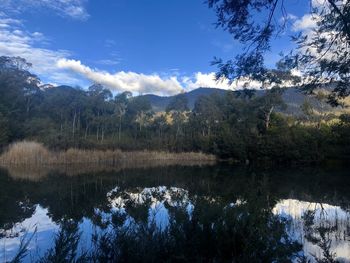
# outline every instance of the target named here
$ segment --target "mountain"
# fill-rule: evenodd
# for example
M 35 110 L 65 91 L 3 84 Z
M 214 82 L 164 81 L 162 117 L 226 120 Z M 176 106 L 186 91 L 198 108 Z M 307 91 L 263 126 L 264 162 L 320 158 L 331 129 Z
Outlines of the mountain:
M 189 109 L 193 109 L 195 103 L 200 96 L 206 96 L 211 95 L 215 93 L 217 93 L 220 95 L 224 95 L 227 91 L 222 89 L 214 88 L 198 88 L 191 91 L 184 93 L 187 98 L 188 102 Z M 161 96 L 150 94 L 146 95 L 142 95 L 145 97 L 149 100 L 151 104 L 154 111 L 165 111 L 165 110 L 167 106 L 170 102 L 176 95 L 172 96 Z
M 331 111 L 340 110 L 337 108 L 333 108 L 326 103 L 322 103 L 317 100 L 313 97 L 305 95 L 299 90 L 295 88 L 285 88 L 285 90 L 282 97 L 287 106 L 282 112 L 289 114 L 297 115 L 302 113 L 300 107 L 306 100 L 310 102 L 317 110 L 324 111 Z M 195 103 L 200 96 L 209 96 L 215 93 L 220 95 L 224 95 L 227 91 L 222 89 L 214 88 L 199 88 L 188 92 L 184 93 L 188 100 L 188 105 L 190 109 L 193 109 Z M 158 112 L 161 111 L 165 111 L 166 107 L 170 102 L 176 95 L 172 96 L 161 96 L 150 94 L 146 95 L 141 95 L 149 99 L 150 102 L 154 111 Z M 263 90 L 256 90 L 256 96 L 262 96 L 265 91 Z

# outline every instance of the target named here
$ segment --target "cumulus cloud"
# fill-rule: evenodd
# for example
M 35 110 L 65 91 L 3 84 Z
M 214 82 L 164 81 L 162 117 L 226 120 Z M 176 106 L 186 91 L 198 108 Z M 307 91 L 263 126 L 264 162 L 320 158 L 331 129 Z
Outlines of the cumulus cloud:
M 129 72 L 120 71 L 113 74 L 105 71 L 100 71 L 96 70 L 84 65 L 78 60 L 64 59 L 60 59 L 57 63 L 57 67 L 64 69 L 69 69 L 85 77 L 91 81 L 99 83 L 108 87 L 111 89 L 119 92 L 124 91 L 130 91 L 136 93 L 151 93 L 163 95 L 169 95 L 176 94 L 182 91 L 182 87 L 176 77 L 170 77 L 163 80 L 158 74 L 146 75 L 141 73 Z
M 215 78 L 215 73 L 208 73 L 208 74 L 200 72 L 196 72 L 193 78 L 189 77 L 184 77 L 183 76 L 182 81 L 188 90 L 192 90 L 201 87 L 208 87 L 226 89 L 230 89 L 230 84 L 229 86 L 228 81 L 225 81 L 217 82 Z
M 217 88 L 231 90 L 246 88 L 256 89 L 261 87 L 261 83 L 245 78 L 239 79 L 231 83 L 227 80 L 217 82 L 215 78 L 215 73 L 207 73 L 198 72 L 190 77 L 186 76 L 182 77 L 176 76 L 162 77 L 157 74 L 148 75 L 140 73 L 120 71 L 112 74 L 112 73 L 91 68 L 81 63 L 81 61 L 69 59 L 61 59 L 57 62 L 57 66 L 62 69 L 70 70 L 77 73 L 93 82 L 99 83 L 117 92 L 128 91 L 138 94 L 146 94 L 150 93 L 160 95 L 172 95 L 180 93 L 182 91 L 189 91 L 200 87 Z
M 246 88 L 256 89 L 261 87 L 261 83 L 257 81 L 251 80 L 247 78 L 241 78 L 236 80 L 231 83 L 226 79 L 218 81 L 216 80 L 214 72 L 208 73 L 197 72 L 194 76 L 193 78 L 187 77 L 182 78 L 182 82 L 186 88 L 186 90 L 191 90 L 202 87 L 218 88 L 222 89 L 231 90 Z
M 14 13 L 18 14 L 26 11 L 41 10 L 45 10 L 49 9 L 55 12 L 61 16 L 68 17 L 79 20 L 84 20 L 88 19 L 89 15 L 85 7 L 86 0 L 19 0 L 15 1 L 11 0 L 0 0 L 0 5 L 2 8 L 2 10 L 8 13 Z

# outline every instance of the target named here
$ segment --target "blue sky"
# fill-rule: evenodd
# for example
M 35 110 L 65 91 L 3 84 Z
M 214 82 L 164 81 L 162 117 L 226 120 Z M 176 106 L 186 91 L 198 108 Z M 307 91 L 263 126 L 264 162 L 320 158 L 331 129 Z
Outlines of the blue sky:
M 4 7 L 0 14 L 0 55 L 21 56 L 33 63 L 33 71 L 45 82 L 56 84 L 66 84 L 85 87 L 94 82 L 99 82 L 116 92 L 130 90 L 134 93 L 154 93 L 162 95 L 168 95 L 202 86 L 228 88 L 233 88 L 227 83 L 216 83 L 213 79 L 213 73 L 217 69 L 209 64 L 214 56 L 229 59 L 243 49 L 228 33 L 213 26 L 216 19 L 215 12 L 207 7 L 203 0 L 34 0 L 0 0 L 0 5 Z M 279 52 L 289 50 L 292 46 L 289 40 L 288 34 L 304 27 L 303 17 L 309 8 L 305 1 L 289 0 L 286 8 L 290 17 L 290 30 L 273 42 L 272 52 L 267 55 L 267 64 L 272 67 L 277 60 Z

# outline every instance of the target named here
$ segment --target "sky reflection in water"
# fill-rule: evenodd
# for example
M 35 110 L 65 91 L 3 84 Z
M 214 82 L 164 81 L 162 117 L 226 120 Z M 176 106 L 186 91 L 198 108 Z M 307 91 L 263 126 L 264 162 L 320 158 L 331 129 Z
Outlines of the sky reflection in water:
M 95 218 L 99 218 L 99 223 L 106 223 L 111 220 L 111 213 L 118 213 L 125 214 L 127 218 L 124 224 L 137 224 L 143 217 L 150 225 L 152 221 L 161 229 L 165 229 L 173 218 L 169 209 L 183 209 L 190 218 L 195 205 L 193 200 L 199 195 L 204 195 L 210 193 L 214 196 L 219 196 L 226 193 L 219 193 L 210 187 L 215 188 L 215 185 L 211 185 L 214 180 L 221 181 L 223 175 L 216 179 L 204 177 L 202 182 L 196 182 L 200 184 L 209 184 L 206 193 L 196 190 L 192 194 L 193 185 L 189 183 L 191 190 L 184 187 L 176 187 L 182 184 L 186 185 L 186 182 L 177 181 L 173 178 L 169 180 L 157 177 L 146 183 L 140 181 L 139 185 L 125 174 L 120 178 L 121 182 L 109 182 L 105 187 L 104 199 L 92 204 L 93 208 L 92 214 L 81 217 L 79 221 L 79 229 L 82 234 L 79 246 L 79 251 L 92 245 L 91 236 L 95 233 L 109 230 L 100 224 L 96 224 Z M 306 211 L 314 211 L 314 226 L 328 226 L 333 227 L 329 234 L 331 242 L 331 251 L 336 253 L 338 259 L 345 259 L 350 263 L 350 242 L 349 238 L 350 214 L 342 206 L 320 202 L 314 202 L 293 198 L 282 198 L 289 195 L 279 197 L 272 211 L 273 213 L 292 220 L 288 230 L 289 235 L 303 244 L 303 249 L 306 254 L 322 257 L 322 250 L 305 237 L 305 224 L 303 216 Z M 22 239 L 27 239 L 33 236 L 29 246 L 29 253 L 24 260 L 29 262 L 41 256 L 53 245 L 53 238 L 59 229 L 59 222 L 50 210 L 50 206 L 46 201 L 40 202 L 40 198 L 44 199 L 49 197 L 44 195 L 38 197 L 38 202 L 31 203 L 34 208 L 33 213 L 18 220 L 12 222 L 12 226 L 8 228 L 8 223 L 0 226 L 0 261 L 10 260 L 18 250 L 19 245 Z M 227 198 L 227 205 L 240 203 L 239 193 L 234 200 Z M 242 184 L 241 177 L 233 179 L 232 183 Z M 193 166 L 188 173 L 200 173 Z M 156 185 L 157 180 L 160 183 L 167 181 L 168 185 Z M 16 199 L 17 205 L 22 206 L 22 210 L 27 208 Z M 148 176 L 152 171 L 143 170 L 142 172 Z M 0 205 L 1 213 L 6 213 L 5 208 L 1 207 L 2 201 Z M 169 169 L 170 173 L 176 173 L 181 171 Z M 218 169 L 225 173 L 231 169 Z M 21 184 L 33 184 L 21 180 Z M 62 213 L 69 216 L 68 209 Z M 101 178 L 97 175 L 95 184 Z M 82 209 L 77 202 L 76 209 Z M 174 186 L 169 185 L 173 179 Z M 54 198 L 53 202 L 60 202 L 60 201 Z M 134 212 L 128 214 L 132 207 Z M 290 190 L 295 190 L 292 185 Z M 117 179 L 113 177 L 112 181 Z M 270 180 L 275 183 L 274 179 Z

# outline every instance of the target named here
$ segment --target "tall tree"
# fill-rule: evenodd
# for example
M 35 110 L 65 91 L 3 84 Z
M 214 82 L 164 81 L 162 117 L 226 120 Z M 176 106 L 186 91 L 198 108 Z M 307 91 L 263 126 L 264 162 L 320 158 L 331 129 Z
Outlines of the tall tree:
M 180 94 L 178 95 L 177 95 L 170 101 L 168 107 L 167 105 L 166 111 L 167 113 L 171 113 L 173 124 L 176 128 L 175 139 L 175 143 L 177 142 L 179 134 L 181 133 L 181 128 L 183 124 L 186 119 L 186 117 L 184 113 L 189 110 L 188 107 L 188 102 L 187 98 L 185 94 Z
M 0 59 L 0 112 L 8 121 L 9 133 L 9 138 L 11 141 L 11 137 L 19 138 L 23 136 L 23 124 L 28 119 L 35 104 L 34 99 L 39 92 L 40 94 L 39 83 L 39 79 L 28 71 L 31 66 L 25 59 L 18 57 L 10 57 L 2 56 Z
M 128 102 L 132 95 L 132 93 L 130 92 L 123 92 L 123 93 L 116 95 L 114 99 L 114 111 L 118 119 L 119 124 L 118 127 L 118 139 L 120 142 L 122 127 L 122 119 L 126 113 Z
M 219 124 L 222 120 L 223 116 L 223 112 L 220 108 L 220 103 L 223 100 L 219 96 L 215 94 L 211 96 L 203 96 L 198 99 L 195 104 L 193 111 L 192 120 L 199 123 L 199 127 L 201 127 L 201 132 L 203 136 L 211 137 L 212 132 L 213 128 Z
M 99 141 L 99 140 L 103 141 L 106 129 L 106 115 L 108 111 L 112 110 L 111 108 L 111 104 L 107 103 L 105 103 L 109 101 L 113 98 L 111 91 L 107 89 L 102 85 L 97 83 L 95 83 L 88 88 L 88 95 L 90 99 L 93 106 L 94 119 L 93 122 L 95 126 L 96 132 L 96 140 Z
M 137 124 L 136 130 L 137 131 L 141 132 L 143 127 L 148 123 L 152 114 L 152 107 L 150 103 L 149 99 L 143 96 L 137 96 L 139 97 L 134 97 L 129 100 L 128 109 L 126 114 L 129 121 L 131 123 L 133 122 Z M 135 137 L 137 136 L 137 132 L 136 131 Z
M 263 127 L 262 131 L 266 131 L 269 129 L 271 120 L 271 116 L 276 109 L 278 107 L 285 106 L 285 104 L 282 98 L 282 96 L 283 90 L 279 88 L 272 88 L 271 90 L 267 90 L 264 96 L 255 99 L 253 103 L 253 107 L 257 109 L 258 109 L 258 115 L 262 121 L 263 125 L 261 126 Z

